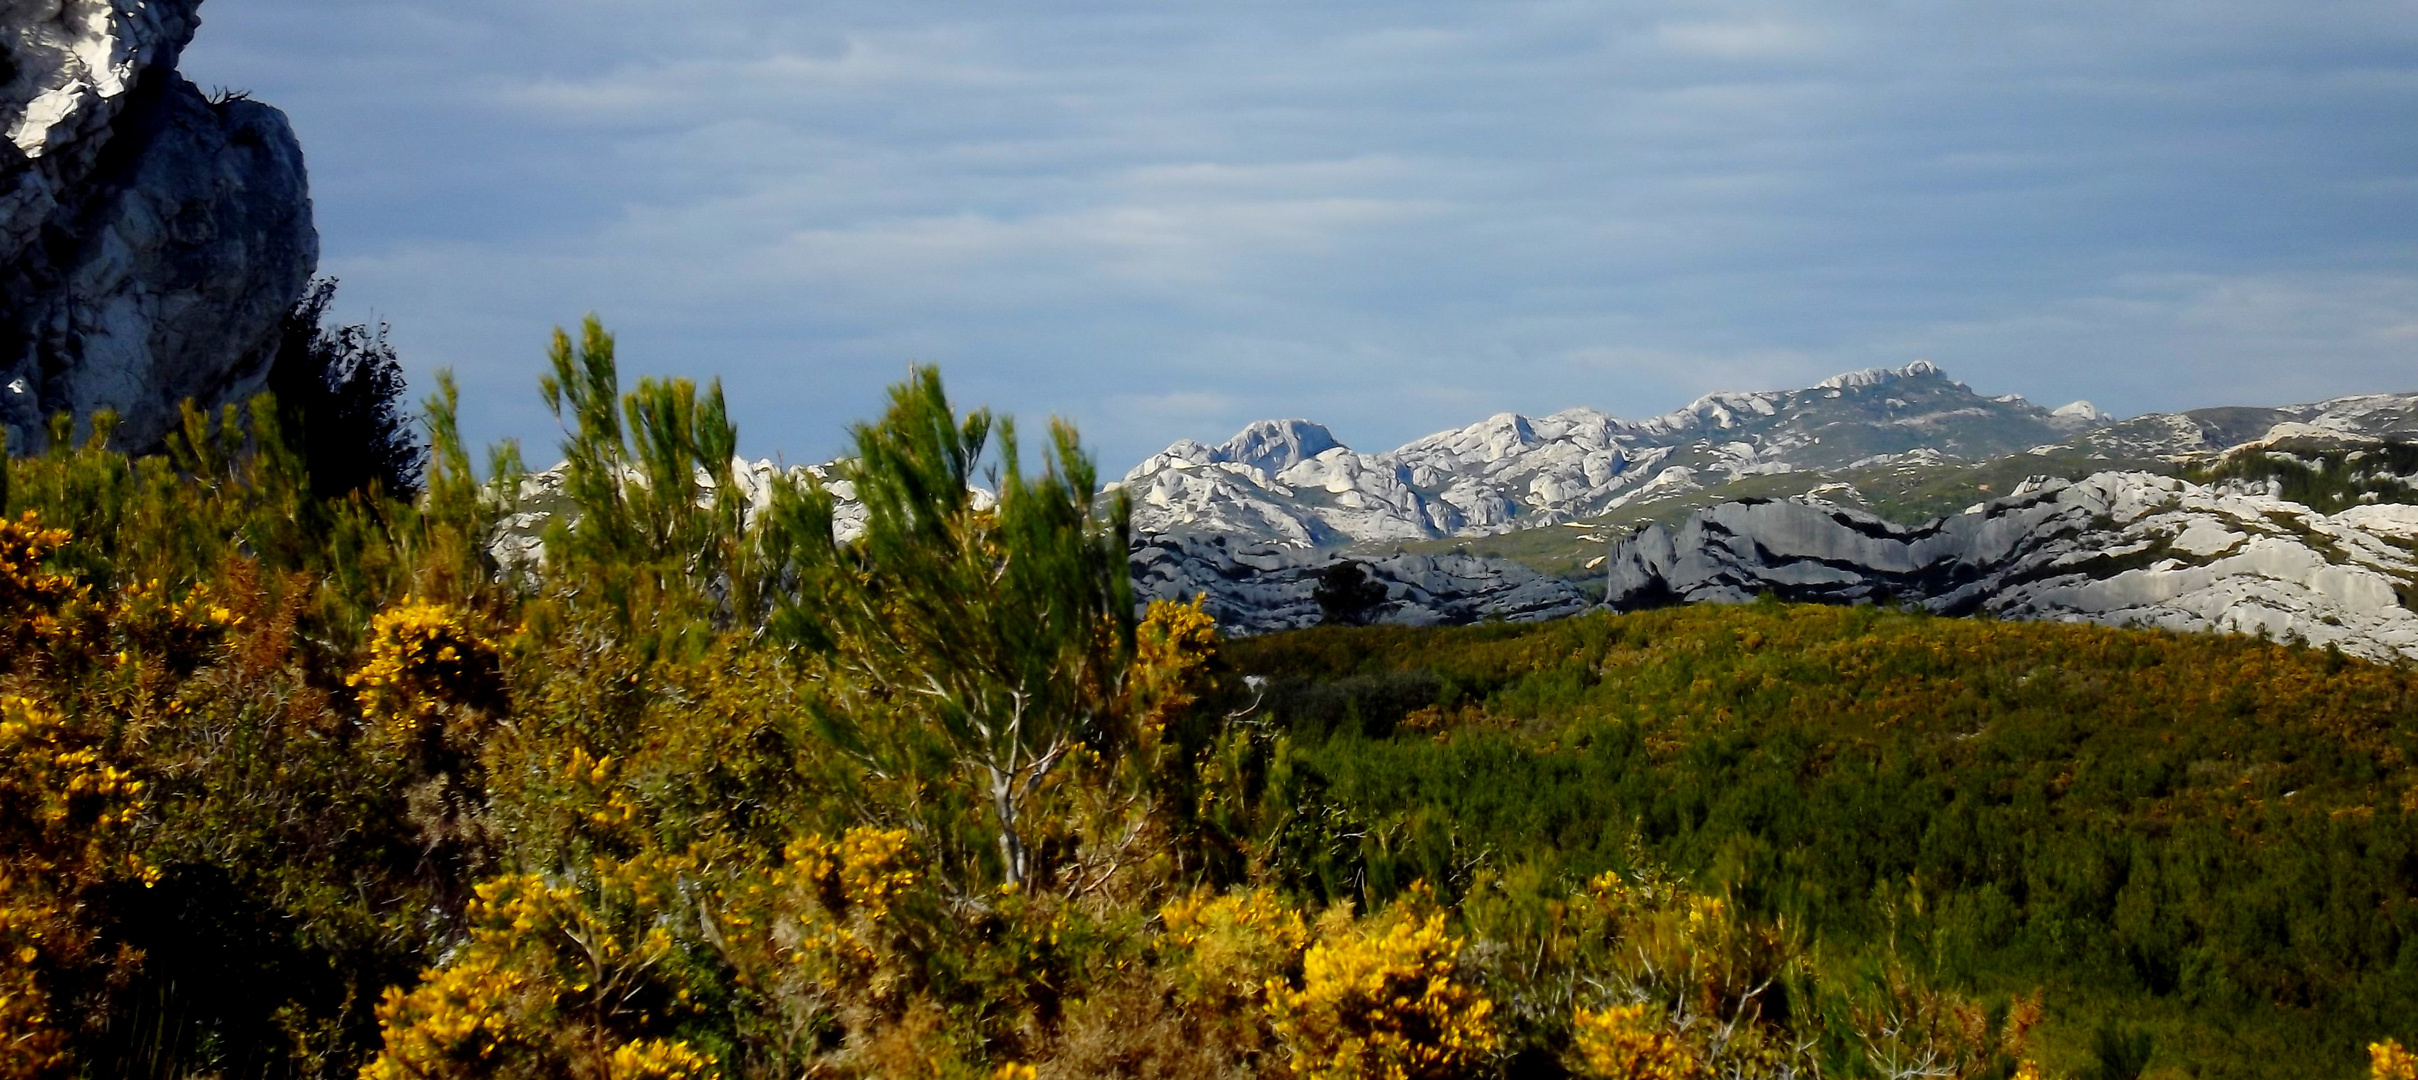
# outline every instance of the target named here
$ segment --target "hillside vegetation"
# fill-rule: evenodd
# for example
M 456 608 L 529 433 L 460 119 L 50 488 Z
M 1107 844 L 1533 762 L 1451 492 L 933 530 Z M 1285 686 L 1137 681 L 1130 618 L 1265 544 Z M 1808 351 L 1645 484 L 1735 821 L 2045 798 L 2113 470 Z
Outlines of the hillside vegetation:
M 2362 1041 L 2409 1031 L 2418 995 L 2418 767 L 2418 673 L 2247 639 L 1768 604 L 1589 617 L 1540 627 L 1317 630 L 1230 645 L 1237 666 L 1269 678 L 1265 714 L 1292 737 L 1298 804 L 1360 839 L 1342 850 L 1304 853 L 1304 877 L 1330 892 L 1379 895 L 1419 878 L 1485 894 L 1496 879 L 1569 880 L 1642 863 L 1671 868 L 1846 955 L 1890 941 L 1921 970 L 1971 993 L 2046 989 L 2050 1017 L 2038 1047 L 2043 1062 L 2089 1076 L 2093 1039 L 2135 1028 L 2155 1042 L 2154 1069 L 2195 1076 L 2354 1075 Z
M 564 426 L 562 499 L 536 564 L 499 565 L 488 546 L 519 488 L 519 451 L 498 446 L 482 479 L 458 437 L 450 382 L 427 405 L 426 495 L 398 502 L 378 482 L 328 498 L 271 403 L 185 420 L 168 456 L 135 460 L 108 448 L 109 422 L 0 472 L 0 1077 L 916 1078 L 1987 1077 L 2195 1075 L 2359 1075 L 2369 1042 L 2411 1032 L 2410 673 L 2249 642 L 1770 607 L 1596 618 L 1532 629 L 1326 631 L 1224 643 L 1195 604 L 1133 609 L 1124 520 L 1069 428 L 1027 445 L 1009 421 L 954 409 L 929 370 L 900 385 L 840 471 L 866 512 L 861 536 L 835 540 L 832 497 L 808 479 L 778 479 L 762 506 L 742 501 L 719 387 L 646 379 L 624 392 L 609 335 L 595 325 L 555 340 L 542 396 Z M 2377 1075 L 2410 1075 L 2390 1043 Z

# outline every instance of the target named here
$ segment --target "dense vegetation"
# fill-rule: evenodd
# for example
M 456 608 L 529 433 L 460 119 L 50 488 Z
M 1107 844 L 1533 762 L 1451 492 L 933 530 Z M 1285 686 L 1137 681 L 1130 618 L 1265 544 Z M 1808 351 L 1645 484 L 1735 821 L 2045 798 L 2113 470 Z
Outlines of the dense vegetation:
M 1293 738 L 1293 802 L 1359 840 L 1342 850 L 1304 853 L 1304 877 L 1328 892 L 1380 895 L 1414 878 L 1482 892 L 1498 872 L 1526 880 L 1570 879 L 1644 863 L 1667 866 L 1847 951 L 1890 940 L 1920 969 L 1971 993 L 2046 988 L 2051 1017 L 2038 1048 L 2044 1063 L 2083 1072 L 2103 1032 L 2134 1029 L 2154 1039 L 2156 1066 L 2204 1076 L 2327 1075 L 2352 1075 L 2363 1041 L 2418 1030 L 2418 766 L 2418 673 L 2247 639 L 1935 618 L 1876 610 L 1757 605 L 1593 617 L 1537 628 L 1320 630 L 1238 643 L 1234 663 L 1271 678 L 1265 710 Z
M 521 491 L 518 449 L 496 447 L 482 480 L 458 437 L 450 383 L 428 403 L 425 494 L 400 502 L 390 476 L 331 485 L 276 403 L 187 420 L 166 457 L 134 459 L 108 448 L 109 424 L 0 471 L 0 1076 L 1303 1078 L 2126 1075 L 2184 1065 L 2205 1076 L 2250 1075 L 2285 1053 L 2303 1075 L 2356 1075 L 2366 1042 L 2409 1028 L 2411 674 L 2257 643 L 1768 607 L 1448 632 L 1355 629 L 1223 643 L 1195 605 L 1132 606 L 1123 518 L 1068 428 L 1028 457 L 1012 422 L 955 411 L 928 370 L 900 386 L 841 471 L 865 515 L 842 542 L 831 494 L 805 479 L 743 486 L 719 387 L 646 379 L 624 393 L 610 337 L 594 325 L 555 341 L 542 394 L 564 425 L 562 499 L 537 560 L 500 560 L 492 541 Z M 2418 1078 L 2388 1044 L 2376 1072 Z

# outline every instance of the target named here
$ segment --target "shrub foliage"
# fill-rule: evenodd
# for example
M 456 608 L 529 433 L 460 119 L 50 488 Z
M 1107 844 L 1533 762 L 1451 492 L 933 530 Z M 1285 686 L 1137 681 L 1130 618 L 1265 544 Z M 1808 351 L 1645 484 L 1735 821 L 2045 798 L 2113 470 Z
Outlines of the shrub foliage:
M 822 482 L 743 472 L 719 387 L 649 378 L 624 391 L 612 338 L 594 321 L 554 339 L 542 395 L 563 423 L 564 494 L 537 552 L 497 544 L 523 490 L 518 448 L 501 445 L 474 471 L 448 378 L 425 405 L 424 494 L 389 481 L 334 491 L 275 403 L 188 417 L 165 457 L 128 458 L 96 433 L 0 470 L 0 1076 L 737 1078 L 2033 1076 L 2098 1069 L 2085 1033 L 2114 1018 L 2154 1035 L 2150 1062 L 2221 1075 L 2303 1019 L 2302 1059 L 2338 1074 L 2405 1075 L 2411 790 L 2410 673 L 2256 643 L 1761 606 L 1447 632 L 1347 629 L 1228 643 L 1197 602 L 1133 604 L 1124 509 L 1064 424 L 1028 457 L 1011 422 L 957 410 L 928 369 L 899 386 L 835 475 L 865 512 L 845 536 Z M 2182 1039 L 2238 1019 L 2248 1034 L 2225 1046 Z

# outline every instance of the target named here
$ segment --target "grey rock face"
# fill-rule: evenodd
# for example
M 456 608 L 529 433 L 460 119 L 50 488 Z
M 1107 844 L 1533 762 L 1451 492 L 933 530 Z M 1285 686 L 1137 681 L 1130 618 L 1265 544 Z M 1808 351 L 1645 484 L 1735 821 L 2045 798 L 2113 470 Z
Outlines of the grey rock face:
M 173 68 L 198 25 L 198 0 L 0 0 L 0 237 L 0 419 L 16 448 L 39 445 L 47 415 L 68 410 L 82 422 L 104 407 L 120 413 L 120 446 L 152 448 L 176 424 L 178 403 L 189 396 L 208 407 L 257 392 L 273 357 L 278 324 L 316 270 L 318 250 L 301 150 L 282 112 L 242 98 L 213 103 Z
M 1744 602 L 1767 591 L 1789 600 L 1841 603 L 1888 601 L 1913 603 L 1933 612 L 2255 634 L 2336 647 L 2371 660 L 2418 656 L 2418 505 L 2366 505 L 2329 516 L 2260 491 L 2216 489 L 2154 474 L 2108 472 L 2077 482 L 2049 481 L 1920 527 L 1906 527 L 1816 500 L 1736 501 L 1697 511 L 1675 531 L 1654 525 L 1615 545 L 1609 556 L 1607 605 L 1624 610 L 1681 602 Z
M 1185 602 L 1205 593 L 1204 607 L 1228 634 L 1258 634 L 1318 625 L 1322 614 L 1315 597 L 1320 572 L 1339 561 L 1339 557 L 1277 543 L 1197 534 L 1156 534 L 1139 537 L 1131 557 L 1138 604 L 1159 600 Z M 1403 555 L 1360 560 L 1371 579 L 1385 588 L 1388 599 L 1376 610 L 1375 622 L 1398 625 L 1457 625 L 1489 620 L 1528 622 L 1571 616 L 1587 610 L 1588 602 L 1571 583 L 1543 576 L 1509 561 L 1462 554 Z

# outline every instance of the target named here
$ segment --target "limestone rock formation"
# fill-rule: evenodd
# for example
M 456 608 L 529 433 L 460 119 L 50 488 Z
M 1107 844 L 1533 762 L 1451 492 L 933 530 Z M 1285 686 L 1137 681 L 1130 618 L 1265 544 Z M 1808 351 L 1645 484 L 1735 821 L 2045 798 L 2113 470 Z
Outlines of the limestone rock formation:
M 1257 634 L 1318 625 L 1322 612 L 1314 596 L 1320 573 L 1343 557 L 1278 543 L 1198 534 L 1153 534 L 1138 539 L 1131 557 L 1138 603 L 1154 600 L 1186 601 L 1205 593 L 1204 607 L 1228 634 Z M 1386 598 L 1374 613 L 1376 623 L 1399 625 L 1455 625 L 1491 620 L 1514 622 L 1539 621 L 1582 613 L 1590 603 L 1570 582 L 1549 578 L 1510 561 L 1463 554 L 1397 554 L 1360 560 L 1370 579 L 1385 588 Z
M 2418 656 L 2418 506 L 2374 503 L 2327 515 L 2246 485 L 2209 487 L 2148 473 L 2107 472 L 2076 482 L 2029 483 L 2011 495 L 1914 528 L 1813 499 L 1734 501 L 1699 510 L 1672 531 L 1656 524 L 1614 545 L 1609 558 L 1607 604 L 1623 610 L 1676 602 L 1744 602 L 1768 591 L 1789 601 L 1914 603 L 1933 612 L 2257 634 L 2327 646 L 2374 660 Z
M 174 69 L 199 24 L 199 0 L 0 0 L 0 244 L 0 418 L 15 448 L 38 446 L 47 416 L 65 410 L 82 422 L 104 407 L 120 413 L 119 445 L 150 448 L 176 423 L 178 403 L 189 396 L 206 405 L 243 399 L 259 389 L 273 356 L 279 319 L 299 297 L 317 266 L 318 249 L 301 150 L 283 113 L 235 94 L 212 101 Z
M 1316 546 L 1494 534 L 1603 514 L 1632 503 L 1760 476 L 1878 461 L 1916 451 L 1967 460 L 2020 452 L 2106 421 L 2089 407 L 2051 411 L 2014 396 L 1982 397 L 1932 363 L 1917 362 L 1903 367 L 1846 373 L 1801 390 L 1709 395 L 1674 413 L 1633 422 L 1581 407 L 1538 418 L 1507 413 L 1378 454 L 1356 453 L 1307 420 L 1260 422 L 1218 448 L 1183 440 L 1135 467 L 1121 483 L 1135 497 L 1137 529 L 1153 532 L 1193 531 Z
M 1777 495 L 1854 484 L 1885 471 L 1897 479 L 1990 461 L 2054 459 L 2063 475 L 2203 460 L 2230 447 L 2292 433 L 2354 439 L 2418 435 L 2418 394 L 2379 394 L 2268 408 L 2219 408 L 2118 419 L 2083 400 L 2050 410 L 2013 395 L 1983 396 L 1928 362 L 1845 373 L 1797 391 L 1712 393 L 1673 413 L 1632 422 L 1581 407 L 1537 418 L 1508 413 L 1380 453 L 1363 454 L 1343 445 L 1324 427 L 1304 420 L 1261 421 L 1219 447 L 1183 440 L 1136 466 L 1120 483 L 1135 499 L 1138 531 L 1199 532 L 1317 547 L 1483 536 L 1612 515 L 1648 517 L 1745 494 Z
M 2099 427 L 2072 439 L 2068 447 L 2104 458 L 2206 457 L 2251 443 L 2293 437 L 2367 441 L 2418 436 L 2418 393 L 2358 394 L 2305 404 L 2270 407 L 2218 407 L 2178 413 L 2154 413 Z

